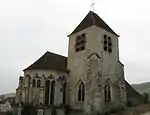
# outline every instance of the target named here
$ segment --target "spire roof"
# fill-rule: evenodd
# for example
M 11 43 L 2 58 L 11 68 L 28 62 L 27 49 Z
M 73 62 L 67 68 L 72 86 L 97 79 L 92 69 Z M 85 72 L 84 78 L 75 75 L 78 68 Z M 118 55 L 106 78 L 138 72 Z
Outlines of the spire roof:
M 113 34 L 114 34 L 119 37 L 119 35 L 114 32 L 100 17 L 95 13 L 91 11 L 86 15 L 86 16 L 81 22 L 70 35 L 74 34 L 91 26 L 95 25 L 104 29 L 108 31 Z

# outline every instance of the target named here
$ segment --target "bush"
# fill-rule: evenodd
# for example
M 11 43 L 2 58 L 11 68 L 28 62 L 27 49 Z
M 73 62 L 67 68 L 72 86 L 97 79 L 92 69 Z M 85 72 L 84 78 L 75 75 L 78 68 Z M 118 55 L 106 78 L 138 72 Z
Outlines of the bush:
M 143 96 L 143 101 L 146 105 L 149 101 L 149 94 L 148 93 L 144 93 Z
M 9 111 L 8 112 L 7 110 L 6 115 L 13 115 L 13 112 Z
M 127 103 L 127 107 L 133 107 L 133 102 L 130 100 L 128 100 Z
M 24 105 L 21 112 L 21 115 L 37 115 L 37 111 L 36 107 L 32 106 L 34 105 L 27 104 L 29 105 Z

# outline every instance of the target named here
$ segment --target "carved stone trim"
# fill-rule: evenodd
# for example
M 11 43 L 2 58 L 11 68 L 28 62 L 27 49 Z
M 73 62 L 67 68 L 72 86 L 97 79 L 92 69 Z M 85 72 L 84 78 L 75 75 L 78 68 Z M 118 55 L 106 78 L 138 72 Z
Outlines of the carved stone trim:
M 89 59 L 94 55 L 98 56 L 96 57 L 100 59 L 101 57 L 96 53 L 91 53 L 87 58 Z

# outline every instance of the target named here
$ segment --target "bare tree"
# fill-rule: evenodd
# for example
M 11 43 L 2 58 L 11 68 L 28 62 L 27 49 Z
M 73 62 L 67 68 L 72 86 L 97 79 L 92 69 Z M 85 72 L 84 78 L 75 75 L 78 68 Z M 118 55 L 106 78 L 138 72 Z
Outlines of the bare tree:
M 0 98 L 3 100 L 6 98 L 5 95 L 1 95 Z

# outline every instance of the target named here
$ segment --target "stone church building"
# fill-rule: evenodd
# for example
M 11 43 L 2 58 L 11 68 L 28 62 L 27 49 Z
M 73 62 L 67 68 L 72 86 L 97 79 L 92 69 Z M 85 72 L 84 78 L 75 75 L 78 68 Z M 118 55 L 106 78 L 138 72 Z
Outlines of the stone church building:
M 47 52 L 36 61 L 24 70 L 24 76 L 19 77 L 19 85 L 17 89 L 16 94 L 15 103 L 19 105 L 20 107 L 26 103 L 30 103 L 38 107 L 38 114 L 41 115 L 81 115 L 92 112 L 101 113 L 109 110 L 116 107 L 124 107 L 126 103 L 126 91 L 124 73 L 124 65 L 120 62 L 119 57 L 119 35 L 114 32 L 96 13 L 90 11 L 87 15 L 82 21 L 69 36 L 68 58 L 51 52 Z

